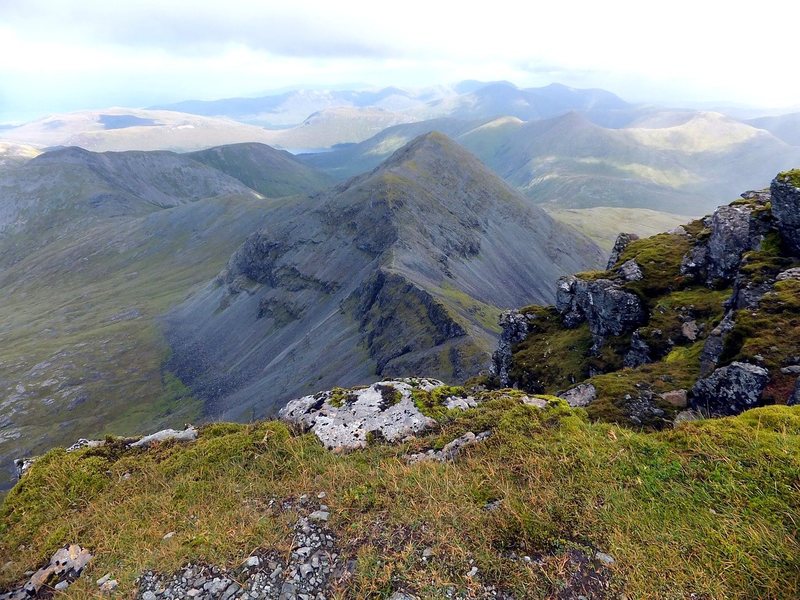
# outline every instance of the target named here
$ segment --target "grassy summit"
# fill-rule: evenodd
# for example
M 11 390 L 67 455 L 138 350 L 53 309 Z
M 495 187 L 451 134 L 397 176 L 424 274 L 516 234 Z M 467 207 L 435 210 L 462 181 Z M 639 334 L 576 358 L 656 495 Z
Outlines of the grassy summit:
M 339 598 L 386 598 L 400 588 L 424 598 L 445 598 L 448 588 L 466 596 L 489 586 L 518 598 L 574 597 L 588 580 L 603 582 L 594 597 L 723 598 L 792 598 L 800 595 L 800 547 L 797 536 L 800 502 L 800 407 L 768 406 L 735 417 L 686 423 L 673 430 L 648 435 L 610 424 L 590 422 L 585 412 L 553 399 L 544 410 L 522 405 L 517 391 L 486 392 L 486 402 L 469 411 L 439 411 L 439 427 L 428 436 L 396 446 L 378 444 L 347 454 L 328 453 L 313 435 L 294 435 L 281 422 L 267 421 L 244 425 L 219 423 L 204 427 L 197 442 L 189 445 L 164 444 L 149 450 L 125 450 L 119 442 L 68 454 L 57 448 L 38 461 L 7 497 L 0 511 L 0 553 L 8 562 L 0 575 L 0 585 L 9 586 L 67 542 L 79 543 L 96 555 L 88 570 L 66 593 L 71 598 L 96 596 L 95 579 L 110 571 L 120 582 L 120 592 L 132 597 L 136 579 L 146 568 L 168 573 L 191 561 L 234 567 L 257 548 L 290 552 L 296 509 L 276 510 L 283 501 L 323 492 L 331 513 L 329 524 L 343 559 L 357 559 L 354 575 L 329 596 Z M 466 431 L 493 430 L 490 439 L 470 447 L 452 463 L 406 463 L 404 454 L 439 447 Z M 593 558 L 598 551 L 614 557 L 609 566 Z M 576 557 L 589 560 L 579 568 Z

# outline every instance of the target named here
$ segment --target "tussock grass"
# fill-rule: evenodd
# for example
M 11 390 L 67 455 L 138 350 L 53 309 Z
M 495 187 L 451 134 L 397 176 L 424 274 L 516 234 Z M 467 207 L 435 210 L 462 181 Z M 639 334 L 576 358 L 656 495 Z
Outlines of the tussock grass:
M 441 417 L 441 428 L 426 437 L 399 446 L 377 445 L 345 455 L 326 452 L 313 435 L 293 436 L 282 423 L 261 422 L 248 425 L 216 424 L 204 427 L 196 444 L 164 444 L 147 451 L 122 449 L 118 444 L 67 454 L 62 450 L 50 451 L 8 495 L 0 511 L 0 556 L 13 562 L 0 576 L 2 586 L 18 580 L 65 542 L 80 542 L 97 555 L 86 574 L 68 590 L 68 597 L 87 598 L 96 594 L 93 581 L 108 571 L 120 580 L 122 593 L 133 595 L 135 577 L 146 568 L 170 571 L 191 560 L 236 565 L 258 546 L 289 551 L 295 514 L 271 509 L 268 501 L 324 491 L 342 554 L 359 559 L 356 577 L 337 598 L 386 598 L 394 589 L 411 589 L 424 598 L 443 597 L 446 586 L 467 590 L 469 561 L 474 559 L 482 580 L 526 598 L 551 598 L 562 589 L 566 576 L 563 557 L 571 548 L 605 551 L 614 557 L 612 589 L 631 598 L 794 598 L 800 596 L 800 408 L 774 406 L 752 410 L 737 417 L 687 423 L 673 430 L 648 435 L 611 424 L 591 424 L 585 412 L 553 400 L 545 410 L 520 405 L 512 394 L 496 392 L 493 399 L 465 413 L 450 411 Z M 472 447 L 454 463 L 405 463 L 403 454 L 442 444 L 466 431 L 495 430 L 487 441 Z M 514 557 L 523 554 L 542 559 L 529 565 Z M 421 551 L 430 546 L 435 555 L 423 563 Z M 500 500 L 497 510 L 485 510 L 486 502 Z M 161 539 L 169 531 L 177 532 L 170 541 Z

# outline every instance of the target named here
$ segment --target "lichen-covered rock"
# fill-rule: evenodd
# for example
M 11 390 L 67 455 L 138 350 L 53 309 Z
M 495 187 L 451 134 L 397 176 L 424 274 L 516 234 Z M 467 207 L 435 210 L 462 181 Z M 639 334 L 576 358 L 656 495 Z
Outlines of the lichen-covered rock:
M 621 335 L 634 329 L 646 321 L 647 315 L 644 305 L 637 295 L 622 288 L 619 283 L 608 279 L 586 280 L 573 276 L 560 278 L 558 283 L 556 308 L 562 316 L 565 327 L 574 327 L 584 321 L 588 321 L 590 331 L 596 339 L 609 335 Z
M 771 191 L 772 213 L 777 223 L 779 232 L 786 244 L 795 255 L 800 255 L 800 173 L 793 171 L 780 174 L 772 181 L 770 189 Z
M 616 264 L 622 254 L 631 242 L 639 239 L 638 235 L 631 233 L 619 233 L 616 239 L 607 263 L 606 270 L 611 270 Z
M 786 270 L 780 273 L 776 277 L 776 281 L 800 280 L 800 267 L 794 267 Z
M 492 364 L 489 372 L 496 377 L 502 387 L 507 387 L 509 383 L 509 370 L 511 366 L 513 345 L 522 341 L 527 337 L 531 316 L 523 314 L 516 310 L 511 310 L 502 312 L 498 321 L 502 329 L 497 349 L 492 356 Z
M 704 343 L 700 358 L 700 372 L 701 376 L 705 376 L 712 372 L 716 367 L 722 354 L 726 337 L 733 329 L 735 324 L 733 311 L 729 311 L 722 320 L 709 334 Z
M 617 271 L 622 278 L 626 281 L 638 281 L 642 280 L 644 276 L 642 271 L 635 259 L 630 259 L 621 265 Z
M 43 567 L 31 575 L 28 581 L 22 586 L 9 592 L 0 595 L 0 600 L 26 600 L 37 596 L 49 588 L 64 590 L 76 579 L 80 576 L 83 570 L 93 557 L 87 550 L 76 544 L 71 544 L 56 551 L 50 560 L 49 564 Z
M 36 460 L 36 457 L 25 458 L 15 459 L 14 462 L 17 478 L 18 480 L 22 478 L 28 471 L 33 465 Z
M 167 441 L 185 442 L 196 441 L 198 433 L 196 428 L 192 426 L 188 426 L 185 430 L 179 431 L 172 429 L 167 429 L 145 436 L 138 440 L 129 444 L 129 447 L 136 448 L 147 448 L 154 444 Z
M 769 374 L 766 369 L 749 363 L 741 362 L 734 362 L 727 366 L 716 369 L 710 376 L 698 380 L 691 391 L 690 407 L 707 413 L 719 415 L 734 415 L 759 405 L 761 400 L 761 395 L 769 380 Z
M 480 442 L 486 439 L 491 435 L 491 431 L 486 431 L 476 434 L 470 431 L 448 443 L 439 451 L 430 450 L 426 452 L 407 455 L 406 460 L 410 463 L 414 463 L 426 461 L 448 462 L 453 460 L 467 447 Z
M 563 399 L 572 407 L 585 407 L 592 403 L 597 397 L 597 390 L 593 384 L 580 384 L 557 395 Z
M 281 419 L 304 430 L 311 430 L 329 450 L 353 449 L 366 447 L 371 436 L 395 442 L 420 433 L 435 425 L 435 421 L 421 413 L 414 403 L 412 393 L 414 386 L 429 391 L 443 384 L 439 381 L 423 379 L 383 380 L 362 389 L 343 390 L 339 389 L 319 393 L 291 401 L 278 413 Z

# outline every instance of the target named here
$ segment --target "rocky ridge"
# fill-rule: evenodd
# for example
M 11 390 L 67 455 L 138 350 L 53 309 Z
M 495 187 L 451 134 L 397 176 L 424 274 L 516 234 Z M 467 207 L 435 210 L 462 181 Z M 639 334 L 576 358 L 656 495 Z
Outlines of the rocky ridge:
M 638 241 L 625 233 L 619 236 L 606 271 L 567 276 L 558 281 L 555 307 L 530 307 L 502 315 L 503 341 L 494 357 L 492 370 L 495 386 L 515 385 L 528 392 L 560 394 L 586 406 L 592 416 L 654 427 L 668 425 L 684 408 L 708 415 L 734 414 L 762 404 L 792 402 L 797 385 L 797 333 L 798 253 L 796 219 L 800 209 L 800 179 L 794 171 L 778 175 L 768 190 L 746 192 L 740 200 L 716 210 L 712 215 L 665 234 Z

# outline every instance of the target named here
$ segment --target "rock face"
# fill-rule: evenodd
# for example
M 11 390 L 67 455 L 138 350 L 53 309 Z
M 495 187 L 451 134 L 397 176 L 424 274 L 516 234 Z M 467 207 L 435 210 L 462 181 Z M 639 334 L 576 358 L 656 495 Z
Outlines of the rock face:
M 643 273 L 637 262 L 633 259 L 631 259 L 622 264 L 618 270 L 619 273 L 625 281 L 639 281 L 643 279 Z
M 502 331 L 497 350 L 493 353 L 490 373 L 498 378 L 501 387 L 507 387 L 509 383 L 509 370 L 511 366 L 512 352 L 512 347 L 526 338 L 529 330 L 530 316 L 525 315 L 516 310 L 502 312 L 499 321 Z
M 623 360 L 624 366 L 631 368 L 640 366 L 648 363 L 652 360 L 650 348 L 639 332 L 639 329 L 632 334 L 630 348 Z
M 621 255 L 630 243 L 635 240 L 639 239 L 638 235 L 631 233 L 620 233 L 616 239 L 607 263 L 606 270 L 611 270 L 616 264 L 618 262 Z
M 777 223 L 782 238 L 795 255 L 800 255 L 800 171 L 791 171 L 779 175 L 771 182 L 772 211 Z
M 736 276 L 745 252 L 759 248 L 764 237 L 770 226 L 752 206 L 729 205 L 719 207 L 710 218 L 705 219 L 706 226 L 710 229 L 710 234 L 706 242 L 697 245 L 684 257 L 680 272 L 685 275 L 691 275 L 704 281 L 710 286 L 720 281 L 732 282 Z M 769 198 L 759 196 L 758 201 L 763 204 Z
M 443 384 L 439 380 L 408 380 L 381 381 L 363 389 L 325 391 L 291 401 L 278 413 L 281 419 L 305 431 L 311 430 L 329 450 L 353 449 L 366 447 L 372 436 L 392 442 L 399 441 L 406 437 L 418 434 L 435 425 L 435 421 L 421 413 L 416 407 L 412 398 L 413 385 L 428 391 Z
M 564 325 L 569 328 L 577 326 L 584 321 L 588 321 L 590 330 L 596 340 L 608 335 L 621 335 L 634 329 L 646 321 L 647 315 L 645 308 L 638 296 L 622 288 L 619 283 L 606 279 L 589 281 L 573 276 L 560 278 L 557 289 L 556 307 L 563 318 Z
M 734 415 L 758 405 L 761 399 L 761 395 L 769 380 L 769 374 L 766 369 L 745 362 L 734 362 L 729 365 L 715 370 L 710 376 L 697 381 L 691 391 L 690 407 L 708 414 L 725 415 Z

